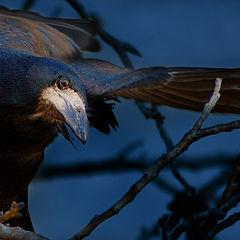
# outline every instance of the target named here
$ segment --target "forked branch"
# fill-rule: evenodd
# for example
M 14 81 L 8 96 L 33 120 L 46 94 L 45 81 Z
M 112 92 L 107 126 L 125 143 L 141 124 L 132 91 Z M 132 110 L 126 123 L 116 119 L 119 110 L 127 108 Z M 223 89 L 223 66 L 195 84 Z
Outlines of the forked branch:
M 127 193 L 117 202 L 111 207 L 101 214 L 96 216 L 81 230 L 70 239 L 73 240 L 79 240 L 84 238 L 90 234 L 93 230 L 103 222 L 108 219 L 115 215 L 128 204 L 133 201 L 138 194 L 160 173 L 160 171 L 170 163 L 178 156 L 182 153 L 195 141 L 195 137 L 202 126 L 202 125 L 216 104 L 220 96 L 220 91 L 222 79 L 218 78 L 215 81 L 215 85 L 213 93 L 209 101 L 205 105 L 203 111 L 193 127 L 169 153 L 164 155 L 158 159 L 153 166 L 149 168 L 141 178 L 131 186 Z

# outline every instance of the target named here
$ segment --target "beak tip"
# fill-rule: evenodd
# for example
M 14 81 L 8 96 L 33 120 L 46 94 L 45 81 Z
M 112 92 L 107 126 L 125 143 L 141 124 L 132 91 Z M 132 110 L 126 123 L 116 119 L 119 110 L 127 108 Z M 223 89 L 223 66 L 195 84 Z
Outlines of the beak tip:
M 83 137 L 79 140 L 85 145 L 87 141 L 87 137 Z
M 78 124 L 70 124 L 72 125 L 68 124 L 68 125 L 71 129 L 75 136 L 84 144 L 86 144 L 88 137 L 88 124 L 83 124 L 87 122 L 85 121 L 84 121 L 82 122 Z M 80 124 L 82 123 L 82 125 Z
M 84 126 L 86 127 L 80 127 L 79 129 L 80 131 L 77 135 L 78 139 L 84 144 L 86 144 L 88 137 L 88 126 Z

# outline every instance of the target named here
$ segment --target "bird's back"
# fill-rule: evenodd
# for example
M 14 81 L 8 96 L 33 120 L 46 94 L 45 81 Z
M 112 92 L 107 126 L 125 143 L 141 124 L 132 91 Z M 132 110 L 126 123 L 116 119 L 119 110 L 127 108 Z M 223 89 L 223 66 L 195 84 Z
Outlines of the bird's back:
M 42 57 L 48 57 L 64 61 L 81 58 L 81 51 L 97 51 L 99 47 L 98 41 L 93 37 L 96 30 L 95 23 L 90 21 L 65 19 L 56 19 L 46 18 L 34 13 L 17 10 L 10 10 L 0 7 L 0 46 L 1 48 L 5 47 L 22 50 L 26 51 L 34 55 Z

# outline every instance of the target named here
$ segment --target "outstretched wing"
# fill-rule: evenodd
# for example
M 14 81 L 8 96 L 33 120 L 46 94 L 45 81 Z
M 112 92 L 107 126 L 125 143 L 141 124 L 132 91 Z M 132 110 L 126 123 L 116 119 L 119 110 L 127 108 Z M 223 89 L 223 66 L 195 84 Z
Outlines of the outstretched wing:
M 204 105 L 209 99 L 213 90 L 216 77 L 217 78 L 222 78 L 223 82 L 221 90 L 221 97 L 214 110 L 215 112 L 226 113 L 240 113 L 240 69 L 236 69 L 228 70 L 230 69 L 185 68 L 167 68 L 163 69 L 155 68 L 150 68 L 148 69 L 139 69 L 133 73 L 133 78 L 136 78 L 135 82 L 109 93 L 112 96 L 121 96 L 121 97 L 134 99 L 140 101 L 146 101 L 177 108 L 198 111 L 202 111 Z M 162 71 L 166 74 L 161 73 Z
M 111 98 L 119 96 L 125 98 L 155 103 L 161 105 L 166 105 L 171 107 L 196 111 L 202 111 L 204 105 L 208 100 L 214 88 L 214 83 L 216 78 L 222 78 L 223 82 L 221 90 L 221 97 L 214 110 L 215 112 L 228 113 L 240 113 L 240 69 L 201 68 L 173 67 L 156 67 L 139 69 L 135 70 L 123 69 L 108 63 L 96 60 L 83 60 L 79 62 L 71 64 L 78 73 L 85 85 L 90 98 L 99 97 Z
M 60 60 L 67 61 L 80 58 L 81 56 L 81 51 L 85 50 L 90 51 L 96 51 L 99 49 L 99 45 L 97 41 L 93 36 L 96 30 L 95 22 L 73 19 L 46 18 L 34 13 L 17 10 L 9 10 L 2 7 L 0 10 L 0 47 L 10 48 L 24 50 L 34 55 L 42 57 L 48 57 Z

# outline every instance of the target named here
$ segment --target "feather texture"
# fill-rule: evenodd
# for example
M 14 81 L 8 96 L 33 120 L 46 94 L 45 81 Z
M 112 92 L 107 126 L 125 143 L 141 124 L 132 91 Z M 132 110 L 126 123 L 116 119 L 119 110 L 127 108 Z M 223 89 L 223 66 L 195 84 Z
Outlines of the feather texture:
M 98 60 L 86 59 L 71 63 L 71 65 L 78 74 L 80 78 L 84 83 L 89 97 L 102 98 L 108 98 L 120 97 L 142 101 L 155 103 L 161 105 L 166 105 L 171 107 L 196 111 L 202 111 L 204 105 L 208 100 L 214 88 L 214 83 L 216 78 L 222 78 L 223 80 L 221 91 L 221 97 L 213 111 L 223 113 L 240 113 L 240 69 L 209 68 L 179 67 L 155 67 L 132 70 L 118 67 L 109 63 Z
M 0 47 L 5 47 L 22 50 L 26 51 L 36 56 L 44 57 L 48 57 L 64 61 L 81 58 L 81 51 L 87 50 L 88 51 L 96 51 L 100 48 L 98 42 L 94 37 L 96 30 L 96 24 L 92 21 L 72 19 L 60 19 L 46 18 L 34 13 L 17 10 L 13 10 L 11 11 L 1 7 L 0 12 Z

